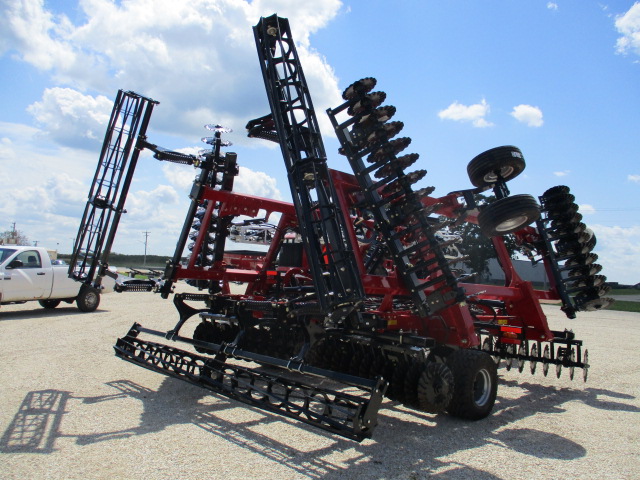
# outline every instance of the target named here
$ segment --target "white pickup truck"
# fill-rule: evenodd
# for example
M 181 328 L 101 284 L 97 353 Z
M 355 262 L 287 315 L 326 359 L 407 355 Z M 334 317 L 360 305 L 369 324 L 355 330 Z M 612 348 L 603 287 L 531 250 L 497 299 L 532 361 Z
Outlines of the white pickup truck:
M 68 277 L 68 265 L 53 265 L 47 249 L 41 247 L 2 245 L 0 249 L 0 305 L 30 301 L 38 301 L 42 307 L 49 309 L 55 308 L 63 301 L 70 303 L 75 301 L 80 311 L 87 312 L 92 312 L 98 307 L 101 293 L 113 292 L 115 281 L 109 277 L 104 277 L 101 291 L 96 290 Z

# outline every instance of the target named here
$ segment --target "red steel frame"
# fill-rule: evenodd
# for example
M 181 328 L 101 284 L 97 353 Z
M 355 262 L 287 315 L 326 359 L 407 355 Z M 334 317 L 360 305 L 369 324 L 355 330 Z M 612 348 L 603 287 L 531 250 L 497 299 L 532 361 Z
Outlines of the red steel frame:
M 472 315 L 467 303 L 454 304 L 428 317 L 421 317 L 408 310 L 393 310 L 393 298 L 409 298 L 409 293 L 396 276 L 392 262 L 385 263 L 387 276 L 375 275 L 364 271 L 364 256 L 368 247 L 358 242 L 353 223 L 348 222 L 348 234 L 353 245 L 361 245 L 354 253 L 366 295 L 379 297 L 381 301 L 375 310 L 366 311 L 385 320 L 387 331 L 401 331 L 431 338 L 440 344 L 466 348 L 479 346 L 478 330 L 496 337 L 504 344 L 518 344 L 525 340 L 550 341 L 554 338 L 538 300 L 556 300 L 553 283 L 548 291 L 534 290 L 531 282 L 525 281 L 517 274 L 502 238 L 495 236 L 492 240 L 506 279 L 504 286 L 482 284 L 460 283 L 471 303 L 480 300 L 498 300 L 504 302 L 504 309 L 499 312 L 492 308 L 481 314 Z M 290 203 L 206 187 L 200 201 L 209 200 L 192 255 L 187 265 L 177 268 L 172 281 L 184 279 L 220 280 L 223 294 L 231 295 L 229 282 L 242 282 L 247 284 L 246 293 L 238 296 L 259 300 L 265 299 L 266 292 L 278 282 L 286 284 L 292 275 L 305 276 L 307 268 L 305 258 L 299 267 L 274 267 L 285 232 L 296 229 L 297 221 L 294 206 Z M 254 256 L 226 254 L 224 260 L 209 267 L 195 266 L 196 255 L 207 233 L 207 227 L 216 208 L 218 217 L 245 216 L 253 218 L 264 211 L 265 222 L 274 214 L 280 214 L 275 236 L 266 255 L 258 260 Z M 342 211 L 347 212 L 355 209 L 359 187 L 353 175 L 334 170 L 330 170 Z M 455 192 L 439 198 L 426 196 L 421 200 L 427 206 L 437 205 L 434 211 L 439 215 L 457 218 L 463 205 L 459 202 L 460 194 Z M 516 233 L 517 237 L 535 236 L 537 232 L 531 227 Z M 468 215 L 464 221 L 478 223 L 475 215 Z

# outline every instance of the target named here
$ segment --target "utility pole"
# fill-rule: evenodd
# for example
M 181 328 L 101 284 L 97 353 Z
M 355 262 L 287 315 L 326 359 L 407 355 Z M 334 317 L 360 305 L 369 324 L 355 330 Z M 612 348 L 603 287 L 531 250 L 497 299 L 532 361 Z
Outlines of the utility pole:
M 143 266 L 146 266 L 146 261 L 147 249 L 148 239 L 150 232 L 148 231 L 144 231 L 143 233 L 145 236 L 144 246 L 144 251 Z

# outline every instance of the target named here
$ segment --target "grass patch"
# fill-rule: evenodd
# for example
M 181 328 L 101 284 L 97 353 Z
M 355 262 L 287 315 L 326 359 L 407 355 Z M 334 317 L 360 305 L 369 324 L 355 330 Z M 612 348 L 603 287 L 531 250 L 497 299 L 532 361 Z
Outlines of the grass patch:
M 618 311 L 633 312 L 640 313 L 640 302 L 626 301 L 619 300 L 615 300 L 613 304 L 606 308 L 608 310 Z
M 621 288 L 615 289 L 615 288 L 610 290 L 607 294 L 607 296 L 614 295 L 640 295 L 640 290 L 634 288 L 620 289 Z

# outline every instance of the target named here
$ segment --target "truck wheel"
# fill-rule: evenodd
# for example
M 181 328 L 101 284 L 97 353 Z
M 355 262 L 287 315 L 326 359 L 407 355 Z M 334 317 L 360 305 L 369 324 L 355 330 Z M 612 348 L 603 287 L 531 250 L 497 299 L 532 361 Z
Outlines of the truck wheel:
M 491 149 L 480 154 L 473 158 L 469 163 L 467 167 L 467 173 L 472 184 L 477 187 L 486 187 L 494 185 L 497 181 L 499 176 L 506 182 L 518 176 L 525 169 L 525 162 L 521 152 L 516 146 L 504 146 Z
M 40 300 L 39 303 L 43 308 L 48 309 L 53 309 L 57 307 L 61 302 L 61 300 Z
M 83 285 L 80 289 L 80 291 L 76 300 L 77 306 L 80 311 L 85 312 L 92 312 L 96 310 L 99 305 L 100 301 L 100 297 L 99 292 L 95 289 L 89 286 Z
M 483 207 L 478 216 L 478 223 L 482 232 L 486 236 L 491 237 L 504 235 L 512 233 L 526 226 L 540 218 L 540 208 L 535 198 L 527 194 L 520 194 L 499 199 Z
M 487 417 L 493 408 L 497 393 L 497 370 L 496 365 L 490 355 L 480 350 L 470 349 L 462 349 L 453 353 L 447 360 L 453 373 L 455 385 L 452 399 L 447 408 L 448 413 L 455 417 L 472 420 L 477 420 Z

